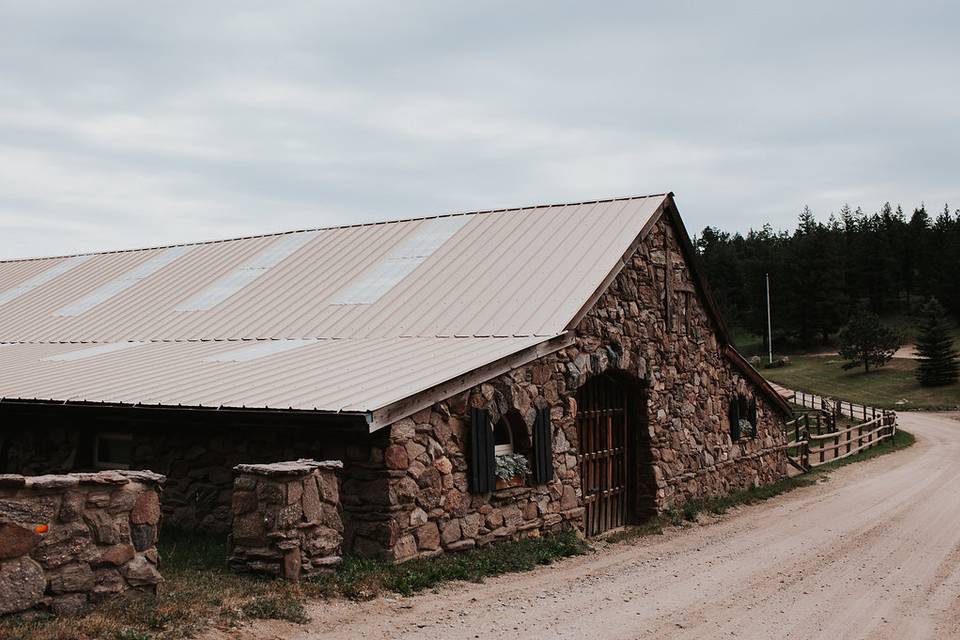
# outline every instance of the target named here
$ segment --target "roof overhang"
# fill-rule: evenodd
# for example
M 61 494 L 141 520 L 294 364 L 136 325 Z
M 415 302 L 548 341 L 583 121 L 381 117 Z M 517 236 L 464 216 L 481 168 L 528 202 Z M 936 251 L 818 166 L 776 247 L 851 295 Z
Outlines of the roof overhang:
M 374 432 L 399 420 L 409 416 L 438 402 L 465 391 L 485 381 L 508 372 L 511 370 L 572 345 L 576 341 L 573 332 L 566 332 L 557 337 L 546 339 L 542 342 L 461 375 L 397 402 L 369 413 L 369 432 Z

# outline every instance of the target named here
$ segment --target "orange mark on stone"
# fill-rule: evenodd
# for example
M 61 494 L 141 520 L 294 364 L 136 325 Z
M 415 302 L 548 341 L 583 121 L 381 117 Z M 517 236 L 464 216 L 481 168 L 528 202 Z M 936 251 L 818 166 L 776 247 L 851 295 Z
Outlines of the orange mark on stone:
M 39 534 L 42 534 L 48 532 L 49 528 L 50 527 L 46 524 L 42 524 L 35 526 L 35 527 L 34 531 Z

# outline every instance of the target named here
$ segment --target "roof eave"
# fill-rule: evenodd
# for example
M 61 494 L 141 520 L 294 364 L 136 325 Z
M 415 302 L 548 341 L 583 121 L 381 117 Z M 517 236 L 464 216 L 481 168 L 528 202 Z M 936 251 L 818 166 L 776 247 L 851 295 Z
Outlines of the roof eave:
M 468 390 L 474 386 L 545 356 L 570 346 L 576 341 L 574 333 L 568 331 L 506 356 L 456 377 L 373 411 L 368 416 L 369 431 L 372 433 L 441 401 Z

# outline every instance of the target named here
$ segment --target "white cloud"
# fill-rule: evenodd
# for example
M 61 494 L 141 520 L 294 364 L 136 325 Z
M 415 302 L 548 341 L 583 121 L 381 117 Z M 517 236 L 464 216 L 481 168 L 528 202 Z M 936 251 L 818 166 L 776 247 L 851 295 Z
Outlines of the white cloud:
M 737 229 L 790 225 L 806 203 L 824 216 L 848 200 L 871 210 L 891 198 L 911 207 L 921 201 L 960 203 L 955 168 L 960 160 L 960 129 L 956 125 L 958 43 L 951 30 L 960 12 L 952 3 L 726 3 L 468 3 L 426 2 L 165 3 L 151 8 L 122 2 L 0 2 L 0 252 L 0 258 L 167 243 L 420 214 L 674 190 L 692 232 L 708 224 Z

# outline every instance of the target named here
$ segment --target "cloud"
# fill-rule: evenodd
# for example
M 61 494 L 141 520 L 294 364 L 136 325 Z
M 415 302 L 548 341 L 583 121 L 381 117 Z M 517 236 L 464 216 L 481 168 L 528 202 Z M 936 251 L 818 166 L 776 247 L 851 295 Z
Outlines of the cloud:
M 150 245 L 433 213 L 674 190 L 690 230 L 711 224 L 730 229 L 790 225 L 806 203 L 823 216 L 848 201 L 873 210 L 889 199 L 907 205 L 960 200 L 955 174 L 960 156 L 955 110 L 960 90 L 953 78 L 960 54 L 952 29 L 960 14 L 952 3 L 731 3 L 425 2 L 166 3 L 151 7 L 120 2 L 0 2 L 0 258 Z

